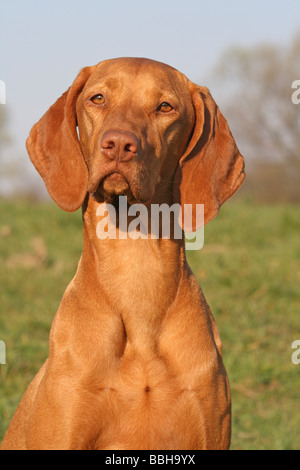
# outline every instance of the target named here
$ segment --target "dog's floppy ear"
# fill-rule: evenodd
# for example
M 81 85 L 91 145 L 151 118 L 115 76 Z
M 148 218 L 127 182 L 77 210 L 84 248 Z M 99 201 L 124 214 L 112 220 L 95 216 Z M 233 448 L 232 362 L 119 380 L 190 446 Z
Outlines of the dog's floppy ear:
M 192 229 L 187 231 L 196 231 L 199 227 L 195 218 L 195 204 L 204 204 L 204 225 L 216 216 L 220 207 L 241 185 L 245 177 L 244 168 L 244 160 L 237 147 L 226 121 L 209 92 L 207 88 L 192 84 L 192 97 L 195 114 L 195 123 L 193 132 L 186 151 L 179 161 L 174 180 L 174 198 L 176 202 L 180 202 L 181 206 L 188 204 L 193 204 L 193 218 Z
M 86 195 L 88 172 L 85 162 L 83 158 L 76 128 L 76 103 L 77 99 L 92 71 L 94 67 L 87 67 L 82 69 L 70 88 L 57 100 L 37 123 L 32 128 L 26 143 L 27 149 L 31 160 L 44 181 L 50 196 L 63 210 L 72 212 L 78 209 L 82 204 Z

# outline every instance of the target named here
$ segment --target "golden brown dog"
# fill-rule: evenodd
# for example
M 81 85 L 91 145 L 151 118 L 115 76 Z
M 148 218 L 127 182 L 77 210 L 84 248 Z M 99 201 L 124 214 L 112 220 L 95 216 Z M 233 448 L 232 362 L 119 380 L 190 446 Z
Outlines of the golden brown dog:
M 231 405 L 229 385 L 221 355 L 221 343 L 215 322 L 199 286 L 186 261 L 183 238 L 111 239 L 100 240 L 96 234 L 97 210 L 104 201 L 116 204 L 116 196 L 127 196 L 129 205 L 139 203 L 149 208 L 151 204 L 204 204 L 206 224 L 216 215 L 222 203 L 236 191 L 244 179 L 244 163 L 225 120 L 207 89 L 196 85 L 172 67 L 147 59 L 123 58 L 110 60 L 82 69 L 72 85 L 31 130 L 26 146 L 32 161 L 45 182 L 49 194 L 62 209 L 71 212 L 83 207 L 84 246 L 77 272 L 66 291 L 54 320 L 50 336 L 49 357 L 26 391 L 2 443 L 2 449 L 227 449 L 230 444 L 231 422 Z

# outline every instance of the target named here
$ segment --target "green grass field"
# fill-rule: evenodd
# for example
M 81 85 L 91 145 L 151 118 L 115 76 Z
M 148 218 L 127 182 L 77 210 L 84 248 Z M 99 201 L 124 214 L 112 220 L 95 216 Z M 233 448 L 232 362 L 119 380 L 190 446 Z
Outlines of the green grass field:
M 300 338 L 300 211 L 298 206 L 286 205 L 260 205 L 238 198 L 223 207 L 217 218 L 206 227 L 204 248 L 198 252 L 188 252 L 189 261 L 200 283 L 217 321 L 223 342 L 224 358 L 232 389 L 233 416 L 232 449 L 300 449 L 300 366 L 292 363 L 292 342 Z M 47 356 L 50 325 L 64 291 L 75 272 L 82 248 L 81 213 L 67 214 L 51 203 L 40 204 L 0 201 L 0 339 L 6 343 L 6 365 L 0 365 L 0 436 L 1 440 L 20 399 L 30 381 Z

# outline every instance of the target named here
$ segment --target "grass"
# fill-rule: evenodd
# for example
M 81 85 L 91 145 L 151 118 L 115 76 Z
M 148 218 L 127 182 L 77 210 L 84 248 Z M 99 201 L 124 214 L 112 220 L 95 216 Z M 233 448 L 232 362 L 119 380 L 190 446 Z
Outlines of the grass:
M 222 208 L 217 218 L 206 227 L 204 248 L 198 252 L 190 250 L 188 257 L 192 268 L 198 278 L 218 324 L 224 348 L 224 360 L 231 384 L 233 422 L 232 449 L 299 449 L 300 409 L 300 366 L 292 363 L 292 342 L 300 337 L 300 214 L 299 207 L 291 205 L 258 205 L 246 200 L 237 199 Z M 0 441 L 27 386 L 48 354 L 48 338 L 50 326 L 64 291 L 75 272 L 82 248 L 81 213 L 68 214 L 49 203 L 36 205 L 20 201 L 0 201 L 0 260 L 2 268 L 0 272 L 0 339 L 6 343 L 6 365 L 0 365 Z

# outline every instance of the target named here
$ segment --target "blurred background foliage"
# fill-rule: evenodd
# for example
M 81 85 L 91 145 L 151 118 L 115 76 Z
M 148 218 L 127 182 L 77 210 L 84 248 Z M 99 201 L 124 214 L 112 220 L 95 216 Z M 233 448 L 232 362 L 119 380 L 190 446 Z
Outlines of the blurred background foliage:
M 293 91 L 292 82 L 300 77 L 300 32 L 288 46 L 281 47 L 270 44 L 263 44 L 249 48 L 233 47 L 223 54 L 212 75 L 212 81 L 222 104 L 222 108 L 240 148 L 246 159 L 247 179 L 243 189 L 257 201 L 266 202 L 300 202 L 300 105 L 293 104 L 291 98 Z

